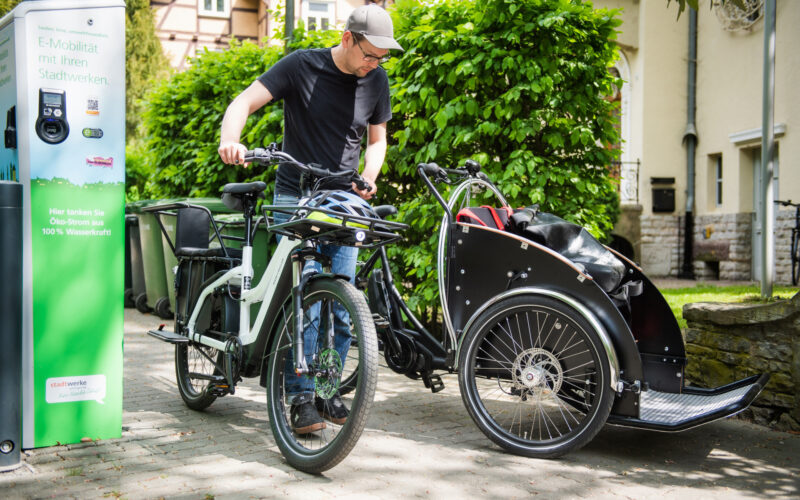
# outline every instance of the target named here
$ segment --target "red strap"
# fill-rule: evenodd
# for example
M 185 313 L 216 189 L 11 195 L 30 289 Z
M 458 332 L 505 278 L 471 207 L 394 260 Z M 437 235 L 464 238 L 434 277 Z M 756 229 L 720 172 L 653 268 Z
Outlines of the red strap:
M 466 216 L 471 218 L 479 224 L 483 226 L 488 227 L 486 223 L 485 223 L 468 208 L 464 208 L 458 212 L 457 217 L 457 221 L 462 222 L 462 216 Z M 470 222 L 472 221 L 467 221 Z
M 495 222 L 496 226 L 496 228 L 502 230 L 505 228 L 505 224 L 503 222 L 500 218 L 495 208 L 490 206 L 485 205 L 480 208 L 487 208 Z

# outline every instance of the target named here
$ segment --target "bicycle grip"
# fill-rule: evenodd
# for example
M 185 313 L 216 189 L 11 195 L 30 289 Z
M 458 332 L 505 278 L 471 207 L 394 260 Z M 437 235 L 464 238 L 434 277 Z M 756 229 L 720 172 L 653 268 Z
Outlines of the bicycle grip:
M 254 148 L 256 149 L 246 151 L 244 157 L 244 162 L 269 161 L 271 157 L 269 151 L 263 148 Z
M 421 169 L 427 176 L 434 177 L 438 177 L 442 176 L 446 174 L 441 167 L 439 167 L 436 163 L 432 162 L 430 163 L 422 163 L 418 164 L 418 169 Z

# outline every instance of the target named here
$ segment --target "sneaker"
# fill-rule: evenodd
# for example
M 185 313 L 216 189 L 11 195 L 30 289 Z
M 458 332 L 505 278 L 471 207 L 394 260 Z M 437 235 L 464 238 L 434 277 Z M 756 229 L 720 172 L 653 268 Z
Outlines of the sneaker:
M 346 421 L 350 413 L 344 404 L 339 394 L 337 393 L 330 399 L 323 399 L 319 397 L 315 397 L 315 406 L 320 415 L 325 419 L 337 425 L 343 425 Z
M 292 428 L 297 434 L 307 434 L 327 428 L 325 422 L 321 419 L 319 414 L 311 402 L 304 402 L 299 404 L 292 404 L 290 413 Z

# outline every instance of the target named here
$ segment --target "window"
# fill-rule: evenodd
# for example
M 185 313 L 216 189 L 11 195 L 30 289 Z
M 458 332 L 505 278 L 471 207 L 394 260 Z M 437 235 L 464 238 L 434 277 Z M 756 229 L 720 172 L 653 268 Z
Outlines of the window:
M 334 13 L 335 6 L 334 2 L 322 1 L 309 1 L 303 3 L 303 17 L 308 31 L 320 30 L 324 31 L 332 28 L 335 22 Z
M 716 157 L 715 166 L 715 202 L 717 206 L 721 206 L 723 202 L 723 169 L 722 156 L 720 155 Z
M 230 0 L 198 0 L 198 12 L 200 16 L 217 17 L 222 17 L 226 18 L 230 17 Z

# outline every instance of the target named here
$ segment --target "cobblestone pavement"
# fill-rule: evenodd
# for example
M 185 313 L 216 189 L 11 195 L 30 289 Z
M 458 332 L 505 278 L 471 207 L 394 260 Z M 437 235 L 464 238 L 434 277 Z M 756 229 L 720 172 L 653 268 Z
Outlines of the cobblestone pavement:
M 176 390 L 171 348 L 143 333 L 159 323 L 159 319 L 126 309 L 123 432 L 121 438 L 25 451 L 24 467 L 0 475 L 0 498 L 275 498 L 386 498 L 409 497 L 438 498 L 652 498 L 798 498 L 800 494 L 800 435 L 775 432 L 734 418 L 678 434 L 666 434 L 606 426 L 588 446 L 560 460 L 538 460 L 509 455 L 490 443 L 473 424 L 462 405 L 455 376 L 445 377 L 445 391 L 433 395 L 417 382 L 381 369 L 375 404 L 366 429 L 355 449 L 340 465 L 318 477 L 296 471 L 284 462 L 268 430 L 264 392 L 253 379 L 240 386 L 235 395 L 220 399 L 205 412 L 193 412 L 184 406 Z

